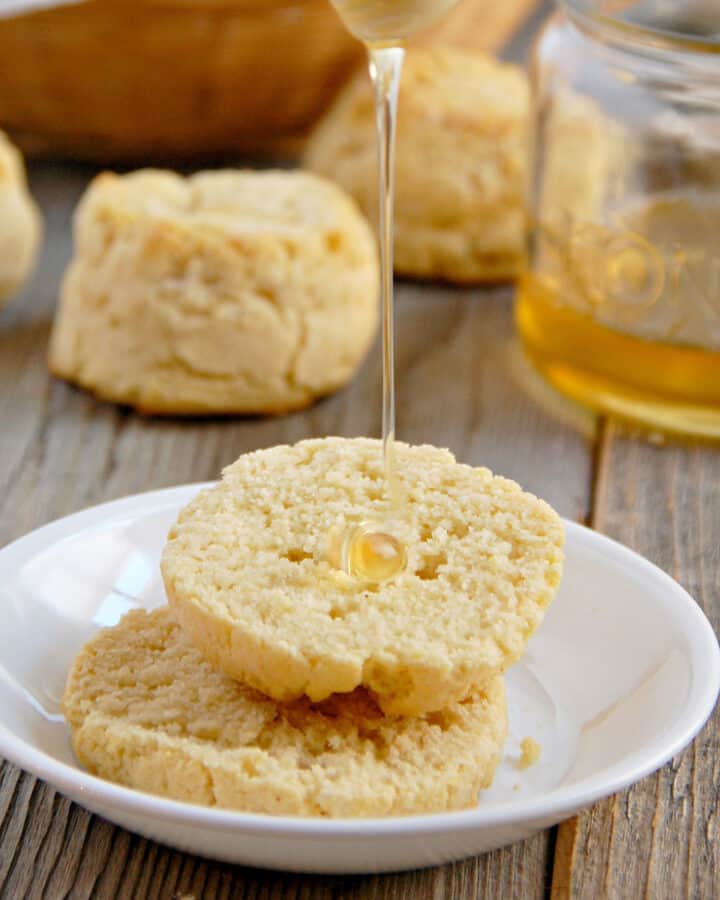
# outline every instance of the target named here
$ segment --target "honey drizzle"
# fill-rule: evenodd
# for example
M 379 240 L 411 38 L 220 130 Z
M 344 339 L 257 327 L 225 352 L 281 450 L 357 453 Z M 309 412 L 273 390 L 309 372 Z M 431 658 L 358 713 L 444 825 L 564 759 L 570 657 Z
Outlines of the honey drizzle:
M 374 88 L 376 116 L 379 202 L 379 242 L 381 277 L 382 340 L 382 449 L 389 511 L 397 508 L 403 500 L 395 469 L 394 441 L 395 437 L 395 382 L 393 234 L 394 164 L 398 92 L 404 54 L 403 48 L 368 45 L 370 75 Z M 386 582 L 403 570 L 406 563 L 406 551 L 402 542 L 386 530 L 387 526 L 367 522 L 348 530 L 342 543 L 341 566 L 346 573 L 373 583 Z
M 390 503 L 397 500 L 397 482 L 394 465 L 395 415 L 395 370 L 393 254 L 394 213 L 393 208 L 396 128 L 398 92 L 404 54 L 402 47 L 386 47 L 368 46 L 370 76 L 374 87 L 376 114 L 379 204 L 379 239 L 381 279 L 382 337 L 382 431 L 384 465 Z
M 397 474 L 395 455 L 395 369 L 393 263 L 393 212 L 396 126 L 399 82 L 404 58 L 402 39 L 446 12 L 458 0 L 397 0 L 372 3 L 368 0 L 332 0 L 351 32 L 364 41 L 368 50 L 370 74 L 374 89 L 376 114 L 379 197 L 379 239 L 381 275 L 382 336 L 382 447 L 387 496 L 387 511 L 383 521 L 347 525 L 340 543 L 341 549 L 339 566 L 347 573 L 368 581 L 385 581 L 402 571 L 406 564 L 406 547 L 389 530 L 393 521 L 407 514 L 407 497 Z M 337 559 L 337 542 L 335 536 L 331 540 L 331 559 Z

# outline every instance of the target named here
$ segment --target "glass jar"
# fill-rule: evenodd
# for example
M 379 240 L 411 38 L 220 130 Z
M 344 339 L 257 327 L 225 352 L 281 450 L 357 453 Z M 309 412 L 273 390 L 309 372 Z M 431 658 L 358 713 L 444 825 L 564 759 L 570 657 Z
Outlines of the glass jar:
M 599 410 L 670 432 L 720 438 L 720 0 L 559 0 L 559 10 L 539 37 L 534 60 L 534 134 L 529 205 L 530 263 L 519 287 L 516 317 L 523 344 L 536 367 L 561 391 Z

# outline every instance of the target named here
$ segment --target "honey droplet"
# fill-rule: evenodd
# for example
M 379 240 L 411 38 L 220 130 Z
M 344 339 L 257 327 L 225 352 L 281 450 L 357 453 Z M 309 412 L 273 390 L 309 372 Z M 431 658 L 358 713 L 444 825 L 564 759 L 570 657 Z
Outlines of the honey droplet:
M 344 532 L 331 534 L 328 557 L 331 563 L 349 575 L 374 583 L 379 583 L 389 580 L 405 569 L 407 559 L 405 546 L 399 539 L 390 534 L 378 529 L 377 525 L 363 523 Z
M 361 532 L 351 537 L 347 550 L 347 569 L 350 574 L 375 583 L 383 582 L 392 578 L 404 569 L 406 562 L 406 554 L 404 544 L 393 536 L 382 532 Z
M 406 548 L 402 541 L 391 534 L 381 530 L 380 523 L 365 522 L 330 532 L 328 538 L 327 559 L 333 567 L 355 577 L 371 583 L 380 583 L 390 580 L 405 569 L 407 562 Z

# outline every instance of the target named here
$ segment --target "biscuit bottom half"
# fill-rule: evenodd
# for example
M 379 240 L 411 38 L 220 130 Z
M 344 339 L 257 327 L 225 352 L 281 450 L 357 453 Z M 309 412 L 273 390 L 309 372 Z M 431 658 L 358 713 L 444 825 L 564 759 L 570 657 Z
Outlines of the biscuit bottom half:
M 504 685 L 500 676 L 462 702 L 423 717 L 407 718 L 384 715 L 364 688 L 314 704 L 305 699 L 283 705 L 216 671 L 187 639 L 168 607 L 149 612 L 138 610 L 128 613 L 116 627 L 102 630 L 81 650 L 69 674 L 63 705 L 78 759 L 90 772 L 115 782 L 172 799 L 224 808 L 279 815 L 342 817 L 382 816 L 437 812 L 474 806 L 479 790 L 490 786 L 506 739 L 507 723 Z

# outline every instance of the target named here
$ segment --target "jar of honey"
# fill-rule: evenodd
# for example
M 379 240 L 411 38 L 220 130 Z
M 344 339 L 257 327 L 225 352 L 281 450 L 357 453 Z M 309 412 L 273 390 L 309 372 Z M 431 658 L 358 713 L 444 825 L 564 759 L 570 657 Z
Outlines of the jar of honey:
M 540 36 L 534 56 L 533 160 L 529 201 L 529 265 L 519 287 L 516 316 L 523 345 L 538 370 L 562 392 L 600 411 L 638 422 L 655 430 L 720 439 L 720 0 L 560 0 L 559 9 Z

